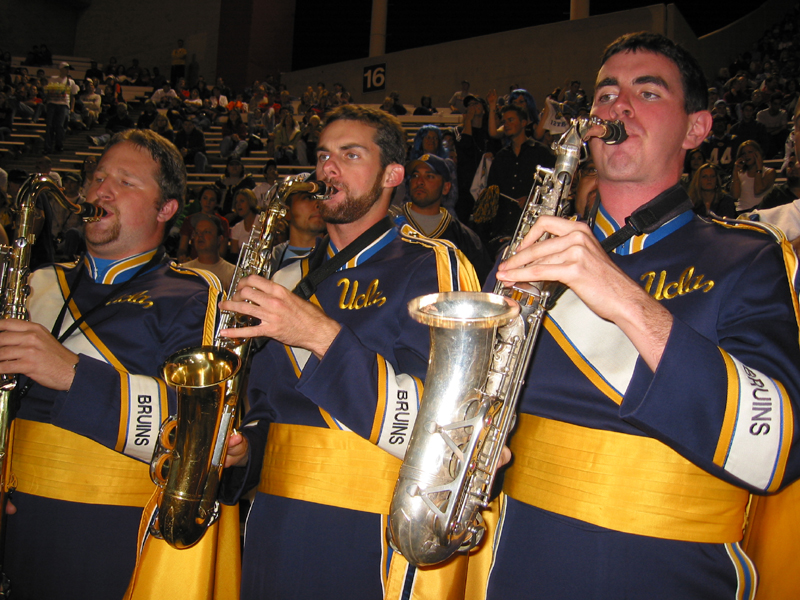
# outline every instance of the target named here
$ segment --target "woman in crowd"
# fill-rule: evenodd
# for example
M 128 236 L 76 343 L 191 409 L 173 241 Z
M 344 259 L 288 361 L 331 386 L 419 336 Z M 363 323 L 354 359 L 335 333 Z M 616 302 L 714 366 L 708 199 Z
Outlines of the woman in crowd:
M 249 189 L 251 190 L 255 188 L 255 182 L 253 178 L 245 174 L 242 161 L 237 157 L 232 157 L 228 159 L 225 172 L 214 185 L 222 192 L 221 207 L 221 212 L 227 218 L 232 218 L 233 214 L 232 210 L 233 200 L 237 192 L 241 189 Z
M 721 170 L 715 165 L 708 162 L 699 167 L 693 176 L 687 191 L 694 205 L 694 210 L 698 215 L 707 216 L 713 215 L 731 218 L 736 218 L 737 212 L 734 198 L 724 192 L 722 181 Z
M 235 109 L 230 111 L 228 119 L 222 126 L 222 139 L 220 145 L 220 156 L 224 159 L 235 157 L 241 158 L 247 152 L 247 141 L 248 133 L 247 126 L 242 119 L 240 111 Z
M 267 195 L 271 189 L 275 186 L 279 179 L 278 166 L 274 159 L 268 159 L 262 169 L 262 174 L 264 177 L 264 182 L 258 184 L 253 190 L 256 196 L 259 208 L 265 208 L 267 201 Z
M 234 211 L 238 220 L 231 229 L 230 258 L 230 262 L 235 262 L 241 248 L 249 239 L 258 211 L 258 202 L 256 196 L 252 190 L 246 189 L 237 191 L 233 204 Z
M 702 152 L 698 148 L 688 151 L 684 161 L 684 171 L 681 177 L 681 183 L 684 187 L 688 187 L 697 172 L 706 161 Z
M 201 189 L 199 198 L 200 208 L 199 212 L 211 216 L 215 216 L 220 219 L 226 243 L 226 248 L 220 248 L 220 255 L 224 257 L 226 253 L 227 242 L 230 238 L 230 229 L 228 221 L 218 213 L 218 209 L 220 197 L 220 189 L 214 186 L 205 186 Z M 195 213 L 189 215 L 184 221 L 180 231 L 180 239 L 178 251 L 178 262 L 184 262 L 198 257 L 194 246 L 190 246 L 190 242 L 194 237 L 194 229 L 199 219 L 195 215 L 200 213 Z
M 432 106 L 432 98 L 429 96 L 421 96 L 420 106 L 416 107 L 413 113 L 414 116 L 431 116 L 439 113 L 437 108 Z
M 159 113 L 149 128 L 171 142 L 174 142 L 175 133 L 172 125 L 166 115 Z
M 437 125 L 423 125 L 418 131 L 413 141 L 410 153 L 410 160 L 415 160 L 425 154 L 433 154 L 442 158 L 448 158 L 448 154 L 447 149 L 442 145 L 443 135 L 442 131 Z
M 752 140 L 747 140 L 740 145 L 738 150 L 731 185 L 731 195 L 737 200 L 736 207 L 737 211 L 741 213 L 755 208 L 771 190 L 776 178 L 776 171 L 764 165 L 763 152 L 760 145 Z
M 274 139 L 275 150 L 274 157 L 278 164 L 293 165 L 298 164 L 296 153 L 296 145 L 301 133 L 299 127 L 294 118 L 294 116 L 289 109 L 282 107 L 280 114 L 280 122 L 275 126 Z

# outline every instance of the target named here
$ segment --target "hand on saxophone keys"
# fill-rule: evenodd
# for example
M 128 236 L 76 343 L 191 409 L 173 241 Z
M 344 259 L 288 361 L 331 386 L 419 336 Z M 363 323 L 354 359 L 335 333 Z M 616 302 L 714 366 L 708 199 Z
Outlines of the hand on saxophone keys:
M 602 248 L 586 223 L 542 215 L 528 232 L 516 253 L 498 267 L 497 280 L 511 284 L 522 282 L 557 281 L 567 286 L 598 316 L 617 325 L 631 340 L 652 371 L 657 367 L 672 325 L 672 315 L 644 291 L 642 287 L 620 270 Z M 543 241 L 536 242 L 545 233 L 553 236 Z
M 0 374 L 24 374 L 42 386 L 55 390 L 64 391 L 70 390 L 75 374 L 74 366 L 78 361 L 78 355 L 69 350 L 56 340 L 48 330 L 36 323 L 15 319 L 0 319 Z

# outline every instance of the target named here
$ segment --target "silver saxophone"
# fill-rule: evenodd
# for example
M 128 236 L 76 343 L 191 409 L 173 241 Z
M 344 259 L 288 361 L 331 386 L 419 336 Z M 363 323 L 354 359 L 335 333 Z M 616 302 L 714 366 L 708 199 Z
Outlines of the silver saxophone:
M 176 389 L 178 406 L 176 415 L 168 418 L 161 427 L 150 470 L 152 480 L 159 487 L 158 508 L 151 521 L 150 533 L 178 549 L 188 548 L 198 543 L 209 526 L 215 522 L 219 514 L 217 495 L 228 438 L 236 422 L 243 391 L 246 389 L 247 369 L 253 345 L 251 338 L 230 338 L 219 335 L 223 329 L 244 327 L 257 324 L 257 319 L 223 310 L 212 345 L 182 349 L 168 357 L 161 368 L 166 383 Z M 328 189 L 325 183 L 307 180 L 308 173 L 288 177 L 271 190 L 265 210 L 256 217 L 248 240 L 242 247 L 227 297 L 234 294 L 241 280 L 250 275 L 258 275 L 268 279 L 272 276 L 272 251 L 278 238 L 280 220 L 286 215 L 285 199 L 295 192 L 308 192 L 323 199 Z
M 392 499 L 388 530 L 389 543 L 413 565 L 424 566 L 442 562 L 458 551 L 467 552 L 479 543 L 485 530 L 480 511 L 488 506 L 501 452 L 516 421 L 516 406 L 544 315 L 557 285 L 547 282 L 521 283 L 509 288 L 498 281 L 493 293 L 451 292 L 419 296 L 408 304 L 412 318 L 431 327 L 431 351 L 422 401 Z M 503 261 L 515 253 L 537 219 L 543 215 L 562 216 L 569 203 L 568 197 L 586 138 L 598 137 L 608 144 L 619 144 L 627 138 L 623 122 L 581 117 L 571 121 L 570 127 L 553 146 L 557 161 L 553 169 L 537 167 L 533 185 L 514 236 L 503 254 Z

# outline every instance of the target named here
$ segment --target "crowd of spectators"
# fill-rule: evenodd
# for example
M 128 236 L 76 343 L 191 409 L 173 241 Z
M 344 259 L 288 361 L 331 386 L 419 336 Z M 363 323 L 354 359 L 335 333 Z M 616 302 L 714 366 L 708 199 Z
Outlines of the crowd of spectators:
M 212 162 L 225 162 L 225 171 L 216 182 L 193 194 L 172 238 L 172 253 L 185 260 L 198 258 L 193 245 L 196 214 L 207 214 L 224 239 L 218 255 L 233 261 L 277 177 L 277 168 L 283 165 L 313 165 L 323 118 L 334 107 L 351 102 L 349 93 L 337 82 L 330 91 L 322 81 L 295 96 L 270 77 L 233 91 L 220 76 L 211 85 L 201 76 L 189 85 L 180 61 L 186 50 L 178 42 L 169 79 L 156 69 L 143 68 L 135 58 L 128 67 L 111 56 L 102 69 L 94 61 L 82 80 L 67 122 L 71 129 L 87 130 L 91 144 L 102 147 L 115 132 L 134 127 L 152 129 L 178 146 L 190 171 L 206 172 Z M 800 64 L 800 32 L 797 8 L 709 81 L 708 108 L 713 114 L 713 127 L 703 145 L 687 154 L 683 181 L 700 214 L 735 217 L 748 210 L 771 208 L 794 201 L 800 188 L 800 169 L 794 156 L 794 130 L 799 130 Z M 592 93 L 578 80 L 569 78 L 538 104 L 529 92 L 512 83 L 504 96 L 490 89 L 481 97 L 465 79 L 444 107 L 435 107 L 430 96 L 422 96 L 413 115 L 459 115 L 460 123 L 452 128 L 430 124 L 419 128 L 408 147 L 409 162 L 430 154 L 445 160 L 450 185 L 441 206 L 479 234 L 485 247 L 494 253 L 512 232 L 538 166 L 552 166 L 554 159 L 550 147 L 574 116 L 590 114 Z M 0 140 L 7 138 L 15 119 L 37 121 L 47 115 L 47 79 L 42 70 L 30 76 L 28 68 L 53 62 L 45 45 L 33 48 L 21 67 L 12 68 L 10 54 L 0 52 Z M 151 89 L 137 116 L 131 114 L 121 92 L 131 84 Z M 573 188 L 581 205 L 591 204 L 592 170 L 583 165 Z M 246 173 L 241 160 L 254 150 L 265 150 L 271 158 L 256 178 Z M 410 113 L 396 90 L 388 95 L 380 108 L 398 117 Z M 203 133 L 213 125 L 221 125 L 222 139 L 217 153 L 210 155 Z M 63 231 L 53 222 L 56 253 L 68 230 L 80 230 L 74 223 Z M 399 187 L 394 203 L 398 209 L 410 201 L 408 185 Z M 776 169 L 767 165 L 771 159 L 783 160 Z M 74 252 L 73 246 L 61 246 L 61 252 Z M 91 172 L 93 165 L 84 165 L 84 177 Z

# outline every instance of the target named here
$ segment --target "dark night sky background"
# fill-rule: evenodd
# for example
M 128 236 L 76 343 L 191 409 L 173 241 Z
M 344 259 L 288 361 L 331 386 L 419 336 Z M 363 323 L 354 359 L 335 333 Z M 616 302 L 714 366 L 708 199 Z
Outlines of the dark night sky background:
M 391 52 L 565 20 L 569 19 L 569 0 L 529 3 L 498 3 L 495 11 L 485 10 L 486 4 L 446 2 L 439 0 L 389 0 L 386 51 Z M 294 59 L 293 71 L 368 56 L 370 20 L 372 0 L 344 0 L 335 11 L 335 21 L 328 18 L 333 11 L 321 8 L 319 0 L 297 0 L 293 55 Z M 756 5 L 738 4 L 730 0 L 675 0 L 675 4 L 698 36 L 704 35 L 727 25 L 748 13 Z M 614 0 L 591 0 L 591 16 L 657 4 L 657 1 Z

